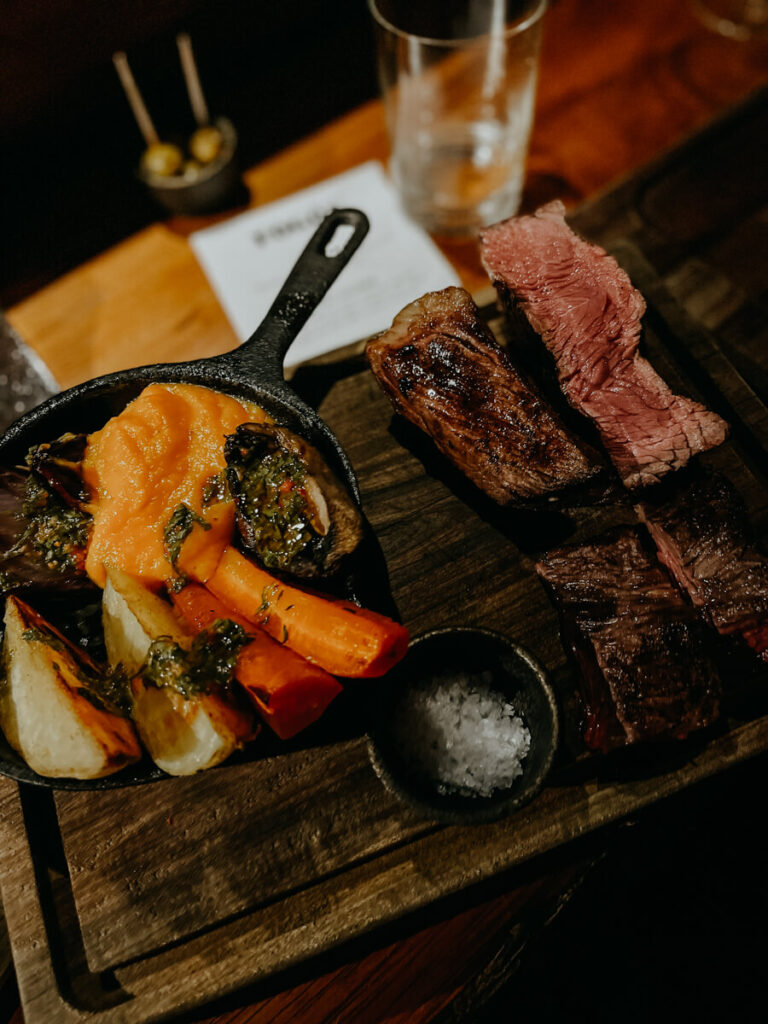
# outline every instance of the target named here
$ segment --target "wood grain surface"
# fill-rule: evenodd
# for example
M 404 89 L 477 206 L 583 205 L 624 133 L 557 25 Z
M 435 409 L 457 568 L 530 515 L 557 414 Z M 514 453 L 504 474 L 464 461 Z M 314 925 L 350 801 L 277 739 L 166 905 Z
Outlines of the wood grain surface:
M 319 406 L 357 467 L 365 510 L 382 546 L 392 592 L 406 622 L 417 631 L 445 622 L 492 625 L 527 645 L 549 669 L 561 696 L 568 736 L 555 772 L 540 798 L 507 820 L 471 829 L 438 827 L 404 812 L 372 775 L 363 738 L 338 741 L 321 735 L 309 749 L 149 787 L 101 793 L 58 793 L 55 816 L 45 796 L 24 794 L 17 805 L 10 786 L 1 812 L 14 839 L 0 861 L 5 894 L 28 863 L 36 864 L 41 915 L 60 937 L 51 949 L 61 1005 L 51 1019 L 75 1019 L 88 1009 L 106 1021 L 130 1021 L 181 1009 L 299 967 L 308 957 L 326 954 L 490 879 L 768 748 L 768 699 L 753 661 L 723 659 L 729 691 L 720 725 L 685 744 L 600 758 L 579 753 L 572 707 L 575 685 L 561 648 L 553 613 L 532 570 L 531 556 L 554 538 L 580 539 L 631 513 L 604 508 L 530 516 L 501 516 L 448 470 L 430 450 L 396 429 L 389 406 L 367 371 L 352 372 L 334 384 Z M 749 450 L 764 427 L 764 408 L 753 396 L 742 407 L 760 413 L 747 430 L 704 458 L 713 467 L 725 470 L 747 500 L 755 528 L 768 536 L 768 486 Z M 688 342 L 680 320 L 672 338 L 654 326 L 659 317 L 651 315 L 646 332 L 647 351 L 670 385 L 700 397 L 700 389 L 684 381 L 678 364 Z M 650 269 L 628 249 L 622 256 L 655 309 Z M 693 332 L 689 356 L 707 366 L 707 333 Z M 7 902 L 12 935 L 32 912 L 16 900 Z M 22 998 L 29 1004 L 31 977 L 21 969 Z M 50 838 L 58 829 L 63 846 L 59 865 Z M 29 841 L 14 821 L 36 822 Z
M 549 12 L 526 204 L 561 195 L 572 205 L 644 162 L 766 79 L 765 49 L 759 46 L 742 47 L 709 35 L 694 22 L 685 4 L 632 0 L 625 5 L 596 5 L 584 0 L 558 0 Z M 260 914 L 246 914 L 199 938 L 100 977 L 89 972 L 69 886 L 64 862 L 37 846 L 37 869 L 25 833 L 35 807 L 24 809 L 12 783 L 0 786 L 0 818 L 5 844 L 0 853 L 4 890 L 29 1022 L 83 1018 L 107 1005 L 123 1006 L 112 1019 L 145 1020 L 171 1006 L 180 1009 L 247 983 L 249 958 L 255 948 L 291 959 Z M 765 372 L 764 260 L 764 199 L 750 188 L 760 177 L 759 152 L 751 151 L 750 162 L 735 160 L 718 148 L 677 158 L 676 187 L 665 185 L 661 167 L 581 212 L 577 223 L 594 238 L 631 237 L 649 257 L 667 285 L 695 318 L 717 332 L 722 351 L 711 353 L 705 361 L 722 372 L 724 355 L 761 391 Z M 153 360 L 211 354 L 231 346 L 235 340 L 183 239 L 201 221 L 179 220 L 143 233 L 14 309 L 9 318 L 45 357 L 64 386 L 106 370 Z M 276 979 L 271 994 L 263 989 L 236 999 L 259 999 L 249 1009 L 221 1011 L 220 1021 L 349 1020 L 431 1020 L 470 980 L 455 937 L 457 918 L 436 923 L 426 935 L 433 955 L 425 956 L 418 941 L 404 939 L 364 957 L 358 945 L 343 947 L 347 961 L 299 982 L 290 974 Z M 255 202 L 265 202 L 386 151 L 381 111 L 376 103 L 353 114 L 251 172 L 247 178 Z M 501 948 L 498 928 L 515 932 L 534 898 L 517 874 L 507 883 L 513 890 L 480 906 L 470 932 L 481 937 L 485 919 L 496 943 L 483 948 L 488 957 Z M 445 247 L 471 289 L 486 288 L 473 245 Z M 323 900 L 335 891 L 330 883 L 295 911 L 296 934 L 302 935 L 301 914 L 328 935 Z M 416 617 L 431 610 L 429 590 L 413 571 L 409 582 L 427 602 L 420 614 L 416 595 L 408 606 Z M 722 755 L 755 750 L 756 738 L 748 726 Z M 381 501 L 381 530 L 391 525 L 404 492 Z M 568 886 L 567 867 L 547 865 L 550 894 Z M 697 211 L 718 210 L 718 231 L 711 232 Z M 695 221 L 679 246 L 673 233 L 686 227 L 679 208 Z M 688 781 L 708 769 L 695 759 L 686 768 Z M 737 138 L 751 146 L 757 120 Z M 505 965 L 515 962 L 515 942 L 505 952 Z M 40 817 L 55 824 L 51 805 Z M 746 454 L 743 472 L 750 473 L 751 454 Z M 402 969 L 386 970 L 391 957 Z M 600 802 L 601 782 L 592 794 Z M 43 888 L 41 906 L 34 886 Z
M 4 990 L 8 983 L 12 972 L 12 963 L 11 952 L 7 932 L 4 913 L 0 904 L 0 993 Z

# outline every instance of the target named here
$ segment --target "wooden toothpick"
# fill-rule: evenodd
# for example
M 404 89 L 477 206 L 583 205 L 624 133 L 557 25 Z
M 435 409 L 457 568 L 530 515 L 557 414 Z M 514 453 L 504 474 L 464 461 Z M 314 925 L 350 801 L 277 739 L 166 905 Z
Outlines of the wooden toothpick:
M 113 54 L 113 62 L 140 130 L 148 147 L 159 142 L 159 137 L 145 105 L 128 63 L 126 55 L 123 51 Z
M 210 122 L 209 114 L 199 78 L 190 40 L 188 33 L 180 33 L 176 39 L 187 89 L 194 117 L 200 127 L 207 126 Z

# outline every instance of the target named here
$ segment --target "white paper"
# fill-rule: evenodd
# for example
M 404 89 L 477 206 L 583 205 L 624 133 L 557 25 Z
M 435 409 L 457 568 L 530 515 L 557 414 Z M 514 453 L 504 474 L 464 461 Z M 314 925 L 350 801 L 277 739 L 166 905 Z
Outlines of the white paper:
M 190 235 L 190 244 L 238 337 L 244 342 L 260 323 L 319 221 L 334 208 L 356 207 L 366 213 L 370 222 L 370 231 L 289 350 L 285 363 L 288 368 L 366 337 L 389 326 L 402 307 L 426 292 L 461 283 L 455 271 L 426 233 L 407 218 L 381 164 L 373 161 L 268 205 L 241 214 L 224 223 Z

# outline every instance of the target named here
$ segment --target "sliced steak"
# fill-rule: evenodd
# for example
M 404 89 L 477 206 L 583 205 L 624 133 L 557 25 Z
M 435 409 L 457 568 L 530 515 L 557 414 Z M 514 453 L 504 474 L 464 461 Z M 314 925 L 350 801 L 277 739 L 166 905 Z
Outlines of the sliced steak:
M 718 674 L 707 652 L 705 632 L 693 609 L 687 604 L 662 568 L 646 554 L 636 530 L 624 529 L 617 533 L 585 545 L 568 547 L 549 552 L 535 568 L 551 592 L 559 612 L 564 643 L 571 649 L 579 666 L 586 717 L 585 740 L 589 747 L 605 751 L 646 740 L 683 738 L 717 718 L 720 687 Z
M 691 482 L 670 501 L 660 505 L 645 502 L 637 506 L 637 512 L 646 525 L 657 547 L 659 557 L 695 605 L 721 634 L 741 634 L 764 660 L 768 660 L 768 560 L 758 549 L 752 535 L 743 501 L 729 481 L 720 475 L 714 474 Z
M 699 403 L 673 393 L 648 362 L 637 353 L 645 302 L 625 273 L 604 250 L 581 239 L 565 224 L 563 203 L 552 202 L 532 215 L 506 220 L 481 232 L 482 260 L 501 297 L 515 316 L 523 316 L 553 356 L 560 386 L 571 405 L 592 420 L 625 485 L 631 488 L 655 483 L 668 472 L 684 465 L 692 455 L 720 444 L 727 435 L 727 423 Z
M 570 433 L 543 400 L 520 376 L 496 341 L 467 291 L 453 287 L 427 294 L 406 306 L 396 317 L 391 328 L 370 341 L 365 352 L 374 375 L 397 411 L 431 436 L 439 450 L 494 500 L 503 505 L 522 505 L 586 483 L 604 474 L 605 468 L 594 451 Z

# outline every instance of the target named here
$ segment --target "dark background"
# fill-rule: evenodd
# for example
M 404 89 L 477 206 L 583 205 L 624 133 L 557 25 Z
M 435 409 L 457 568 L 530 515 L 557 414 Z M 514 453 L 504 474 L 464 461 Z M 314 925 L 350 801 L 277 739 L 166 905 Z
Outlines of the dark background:
M 0 127 L 3 225 L 0 305 L 8 306 L 157 218 L 159 212 L 132 176 L 143 144 L 111 63 L 112 51 L 125 49 L 160 134 L 193 128 L 175 45 L 176 31 L 190 31 L 210 112 L 229 116 L 240 132 L 242 165 L 251 165 L 376 94 L 372 35 L 365 0 L 282 0 L 278 3 L 171 0 L 4 0 L 0 41 Z M 548 932 L 527 951 L 520 974 L 498 994 L 482 1016 L 485 1023 L 521 1019 L 615 1022 L 766 1019 L 766 883 L 763 811 L 768 761 L 762 758 L 660 805 L 606 838 L 608 853 Z
M 377 93 L 372 32 L 365 0 L 278 0 L 206 0 L 3 0 L 0 30 L 0 154 L 4 259 L 0 276 L 0 307 L 9 307 L 54 278 L 158 218 L 158 211 L 133 176 L 144 145 L 110 59 L 115 50 L 125 49 L 135 77 L 160 136 L 195 129 L 174 39 L 179 30 L 189 31 L 210 114 L 229 116 L 239 131 L 242 166 L 250 166 Z

